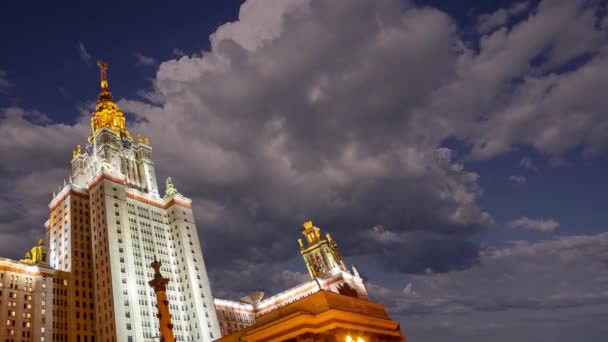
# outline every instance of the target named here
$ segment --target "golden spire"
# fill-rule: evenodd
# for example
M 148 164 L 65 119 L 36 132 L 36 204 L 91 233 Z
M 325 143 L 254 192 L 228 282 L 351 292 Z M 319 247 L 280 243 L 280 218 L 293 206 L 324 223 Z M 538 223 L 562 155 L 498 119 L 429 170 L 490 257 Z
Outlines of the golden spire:
M 101 75 L 101 89 L 99 97 L 99 102 L 108 101 L 112 101 L 112 95 L 109 89 L 106 72 L 108 68 L 108 64 L 105 62 L 101 61 L 97 61 L 97 64 L 100 69 Z
M 99 102 L 94 113 L 92 113 L 91 122 L 92 133 L 94 134 L 102 128 L 108 128 L 114 131 L 122 138 L 126 138 L 132 141 L 132 137 L 126 127 L 126 120 L 118 105 L 114 101 L 108 86 L 107 75 L 108 64 L 101 61 L 97 61 L 101 74 L 101 90 L 99 96 Z

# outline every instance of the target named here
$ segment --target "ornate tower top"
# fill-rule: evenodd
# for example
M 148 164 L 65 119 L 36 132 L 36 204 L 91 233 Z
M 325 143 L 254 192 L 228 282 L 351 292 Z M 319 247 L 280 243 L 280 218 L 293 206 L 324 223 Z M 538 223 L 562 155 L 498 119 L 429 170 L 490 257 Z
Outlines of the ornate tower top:
M 91 122 L 92 134 L 94 134 L 102 128 L 108 128 L 114 131 L 122 138 L 133 140 L 131 135 L 126 128 L 126 121 L 124 115 L 117 104 L 113 102 L 113 98 L 109 88 L 107 77 L 108 64 L 101 61 L 97 61 L 97 64 L 100 69 L 101 75 L 101 80 L 100 84 L 101 88 L 99 96 L 99 101 L 94 113 L 92 113 Z
M 302 233 L 306 238 L 309 246 L 322 239 L 319 228 L 314 226 L 311 220 L 309 220 L 303 223 L 304 231 L 303 229 Z
M 310 219 L 303 224 L 304 229 L 301 233 L 306 237 L 307 245 L 303 243 L 302 239 L 298 240 L 302 255 L 312 278 L 321 277 L 330 274 L 334 270 L 341 269 L 339 270 L 348 271 L 340 254 L 337 244 L 332 238 L 330 234 L 326 234 L 326 237 L 323 237 L 319 228 L 314 226 Z

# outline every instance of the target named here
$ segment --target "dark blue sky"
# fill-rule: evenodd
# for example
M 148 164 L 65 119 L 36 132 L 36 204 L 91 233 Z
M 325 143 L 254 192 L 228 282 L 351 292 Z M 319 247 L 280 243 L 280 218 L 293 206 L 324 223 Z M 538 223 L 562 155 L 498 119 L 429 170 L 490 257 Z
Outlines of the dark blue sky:
M 95 59 L 111 61 L 113 91 L 122 96 L 134 96 L 137 89 L 148 87 L 155 72 L 155 68 L 135 66 L 136 54 L 150 56 L 159 61 L 173 57 L 172 50 L 178 48 L 189 54 L 209 48 L 208 35 L 224 22 L 237 20 L 239 7 L 242 1 L 222 0 L 223 1 L 187 2 L 177 5 L 164 1 L 153 1 L 144 3 L 110 1 L 100 4 L 77 2 L 43 2 L 34 6 L 28 3 L 12 2 L 2 4 L 3 19 L 0 25 L 4 52 L 0 58 L 0 64 L 9 74 L 14 83 L 9 99 L 3 98 L 2 103 L 38 108 L 54 119 L 69 122 L 75 120 L 74 108 L 88 101 L 94 100 L 98 85 L 91 81 L 91 74 L 95 72 Z M 89 65 L 83 63 L 79 55 L 79 42 L 83 43 L 93 62 Z M 62 95 L 60 88 L 66 90 Z
M 557 312 L 554 307 L 530 308 L 511 302 L 551 302 L 542 295 L 577 295 L 558 291 L 574 288 L 587 293 L 607 285 L 605 270 L 584 268 L 604 259 L 608 214 L 606 137 L 605 97 L 594 93 L 607 87 L 606 1 L 586 0 L 524 1 L 416 0 L 390 14 L 400 0 L 337 1 L 312 0 L 312 9 L 294 15 L 286 9 L 250 9 L 253 17 L 240 23 L 253 32 L 265 26 L 254 19 L 279 11 L 288 12 L 285 29 L 262 49 L 246 46 L 254 39 L 241 32 L 222 32 L 237 43 L 212 46 L 208 37 L 224 24 L 239 20 L 240 0 L 180 2 L 4 2 L 0 7 L 0 131 L 6 139 L 0 145 L 3 162 L 0 175 L 9 181 L 0 186 L 0 256 L 17 257 L 44 222 L 48 197 L 69 168 L 70 148 L 86 139 L 81 114 L 89 112 L 99 90 L 96 58 L 109 62 L 110 89 L 128 116 L 130 128 L 150 131 L 160 177 L 172 175 L 181 193 L 193 197 L 209 269 L 221 295 L 236 296 L 246 290 L 237 275 L 255 266 L 265 270 L 243 283 L 258 284 L 273 292 L 291 283 L 264 273 L 285 267 L 294 272 L 304 272 L 295 247 L 299 222 L 311 218 L 335 237 L 347 256 L 376 287 L 372 291 L 420 340 L 431 341 L 454 335 L 456 341 L 482 340 L 483 332 L 509 341 L 512 331 L 533 332 L 532 324 L 519 329 L 520 309 L 543 322 L 544 331 L 551 332 L 552 314 L 568 320 L 599 309 L 586 302 Z M 435 333 L 433 323 L 453 319 L 444 309 L 453 306 L 457 317 L 465 302 L 488 289 L 488 279 L 496 278 L 496 291 L 462 317 L 469 326 L 487 325 L 489 330 L 464 332 L 446 325 L 446 335 Z M 447 171 L 424 157 L 439 147 L 449 147 L 455 165 L 462 162 L 463 169 Z M 272 153 L 287 156 L 293 169 L 284 172 L 283 165 L 265 154 L 277 137 L 285 138 L 288 146 Z M 376 44 L 378 21 L 405 34 Z M 558 275 L 563 267 L 572 267 L 573 253 L 581 260 L 573 282 Z M 227 72 L 200 55 L 223 56 L 232 63 Z M 406 167 L 400 170 L 397 155 L 422 166 L 423 176 Z M 156 87 L 165 99 L 153 104 L 140 95 Z M 346 137 L 356 137 L 355 163 L 339 154 L 353 145 Z M 311 83 L 334 97 L 310 100 Z M 607 331 L 580 325 L 571 329 L 599 337 Z M 499 287 L 510 279 L 527 278 L 521 286 Z M 269 122 L 279 123 L 282 131 L 266 136 Z M 324 188 L 332 190 L 317 200 L 308 194 L 309 188 L 322 193 Z M 83 136 L 66 138 L 48 132 L 62 130 Z M 533 265 L 539 269 L 499 268 L 521 263 Z M 435 265 L 440 272 L 420 274 L 426 265 Z M 240 251 L 227 258 L 224 243 Z M 558 223 L 557 227 L 541 233 L 542 224 Z M 483 154 L 485 146 L 502 146 L 493 153 Z M 377 155 L 394 148 L 395 153 L 374 160 Z M 595 301 L 605 306 L 608 296 L 604 293 Z M 410 120 L 409 113 L 423 113 L 426 117 Z M 419 132 L 424 143 L 407 139 Z M 446 292 L 441 305 L 435 305 L 442 289 Z M 159 68 L 165 72 L 165 79 L 156 78 Z M 464 172 L 474 172 L 480 177 L 473 180 Z M 178 63 L 177 49 L 187 57 Z M 354 85 L 344 83 L 350 75 Z M 20 233 L 29 228 L 27 239 Z

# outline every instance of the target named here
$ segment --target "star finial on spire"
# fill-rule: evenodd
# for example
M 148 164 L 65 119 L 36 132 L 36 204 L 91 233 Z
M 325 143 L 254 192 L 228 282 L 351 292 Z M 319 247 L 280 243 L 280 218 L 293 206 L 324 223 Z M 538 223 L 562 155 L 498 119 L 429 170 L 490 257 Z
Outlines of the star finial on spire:
M 99 96 L 99 100 L 100 102 L 105 101 L 112 101 L 112 95 L 109 90 L 109 85 L 107 79 L 107 75 L 108 63 L 101 61 L 97 60 L 97 64 L 100 69 L 101 75 L 101 91 Z

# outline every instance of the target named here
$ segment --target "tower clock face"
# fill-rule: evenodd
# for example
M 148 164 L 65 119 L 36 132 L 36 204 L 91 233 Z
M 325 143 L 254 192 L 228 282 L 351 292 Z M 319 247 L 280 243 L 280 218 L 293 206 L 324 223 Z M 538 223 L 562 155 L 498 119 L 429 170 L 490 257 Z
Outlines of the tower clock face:
M 123 147 L 127 149 L 129 149 L 131 147 L 131 143 L 129 139 L 125 138 L 122 141 Z

